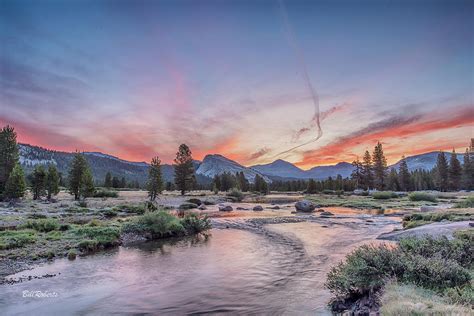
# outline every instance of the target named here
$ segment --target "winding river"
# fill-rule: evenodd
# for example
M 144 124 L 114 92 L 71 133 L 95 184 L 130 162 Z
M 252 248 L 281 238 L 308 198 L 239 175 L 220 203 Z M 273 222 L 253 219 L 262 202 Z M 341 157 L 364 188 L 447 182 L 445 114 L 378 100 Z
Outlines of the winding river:
M 331 266 L 339 261 L 355 246 L 374 240 L 380 233 L 392 230 L 399 223 L 395 218 L 339 208 L 327 208 L 336 215 L 325 219 L 319 216 L 295 215 L 284 217 L 267 217 L 255 219 L 240 217 L 214 219 L 214 226 L 209 235 L 185 239 L 143 243 L 138 245 L 123 247 L 70 261 L 62 259 L 11 276 L 12 278 L 30 275 L 56 274 L 56 277 L 37 279 L 1 287 L 0 306 L 3 315 L 32 314 L 38 315 L 93 314 L 190 314 L 231 312 L 235 314 L 330 314 L 326 306 L 331 294 L 323 287 L 326 275 Z M 32 293 L 46 294 L 51 297 L 35 297 Z

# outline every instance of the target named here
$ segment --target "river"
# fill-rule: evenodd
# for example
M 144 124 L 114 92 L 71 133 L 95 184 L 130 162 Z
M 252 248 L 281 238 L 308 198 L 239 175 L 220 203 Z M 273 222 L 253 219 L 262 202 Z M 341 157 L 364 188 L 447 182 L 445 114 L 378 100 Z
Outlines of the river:
M 329 315 L 327 304 L 331 294 L 324 288 L 324 282 L 330 267 L 339 261 L 356 246 L 374 240 L 380 233 L 389 231 L 398 225 L 397 219 L 366 212 L 335 208 L 327 208 L 335 214 L 334 218 L 319 218 L 315 216 L 297 216 L 301 222 L 278 220 L 271 223 L 272 216 L 254 221 L 238 217 L 215 219 L 214 226 L 209 235 L 183 239 L 152 242 L 123 247 L 70 261 L 64 258 L 11 276 L 13 278 L 28 275 L 56 274 L 56 277 L 37 279 L 0 287 L 0 309 L 3 315 L 33 314 L 37 315 L 96 314 L 177 314 L 222 313 L 229 312 L 235 314 L 308 314 Z M 37 292 L 39 296 L 47 294 L 51 297 L 34 297 Z

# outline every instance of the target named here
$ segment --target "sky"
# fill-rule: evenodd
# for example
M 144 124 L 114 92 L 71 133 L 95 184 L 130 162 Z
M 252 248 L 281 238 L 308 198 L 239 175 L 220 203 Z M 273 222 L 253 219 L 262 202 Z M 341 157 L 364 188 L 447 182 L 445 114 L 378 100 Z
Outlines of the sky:
M 381 141 L 390 164 L 404 156 L 439 150 L 465 150 L 474 134 L 474 2 L 457 0 L 300 1 L 276 0 L 239 1 L 77 0 L 0 0 L 0 125 L 13 125 L 18 134 L 18 141 L 57 150 L 70 151 L 99 151 L 134 161 L 149 161 L 157 154 L 166 164 L 172 161 L 180 143 L 188 143 L 195 159 L 218 153 L 246 165 L 267 163 L 280 158 L 289 161 L 304 169 L 346 161 L 351 162 Z M 315 109 L 305 72 L 319 97 L 322 138 L 283 155 L 279 153 L 314 139 L 318 132 L 312 120 Z

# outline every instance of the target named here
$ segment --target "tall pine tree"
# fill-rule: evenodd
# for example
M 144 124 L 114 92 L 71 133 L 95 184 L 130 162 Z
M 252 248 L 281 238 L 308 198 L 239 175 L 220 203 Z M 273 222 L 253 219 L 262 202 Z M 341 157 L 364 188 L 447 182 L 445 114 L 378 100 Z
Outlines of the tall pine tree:
M 51 200 L 52 196 L 58 194 L 60 190 L 59 191 L 59 186 L 60 178 L 57 170 L 55 166 L 54 165 L 50 165 L 48 169 L 48 171 L 46 179 L 46 186 L 47 196 L 48 200 Z
M 356 188 L 358 188 L 362 187 L 364 183 L 363 174 L 363 164 L 359 161 L 358 157 L 356 160 L 352 162 L 353 167 L 354 167 L 353 171 L 351 175 L 351 179 L 355 182 Z
M 362 170 L 363 188 L 366 190 L 373 188 L 374 181 L 373 177 L 372 164 L 372 158 L 368 150 L 366 150 L 366 151 L 363 158 L 362 166 Z
M 72 195 L 74 195 L 75 200 L 79 200 L 81 198 L 85 198 L 93 194 L 94 186 L 92 176 L 87 161 L 84 156 L 80 152 L 76 152 L 73 159 L 69 173 L 69 190 Z
M 462 187 L 467 190 L 474 190 L 474 152 L 472 146 L 468 149 L 467 148 L 464 157 L 463 169 L 462 178 Z
M 410 191 L 411 189 L 411 178 L 410 174 L 405 157 L 403 155 L 401 162 L 400 161 L 399 171 L 398 176 L 399 174 L 399 181 L 400 189 L 403 191 Z
M 375 187 L 379 190 L 384 190 L 386 186 L 385 179 L 387 175 L 387 162 L 383 152 L 382 143 L 378 142 L 374 149 L 373 156 L 372 154 L 373 165 L 374 179 L 374 183 Z
M 448 163 L 445 156 L 444 152 L 441 151 L 438 155 L 437 157 L 436 170 L 436 183 L 438 190 L 443 191 L 447 191 L 449 186 L 448 185 L 448 174 L 449 170 Z
M 190 190 L 195 182 L 195 175 L 193 163 L 192 152 L 186 144 L 181 144 L 174 160 L 174 176 L 176 187 L 181 191 L 181 195 L 184 195 L 186 191 Z
M 107 173 L 104 180 L 104 187 L 107 188 L 111 188 L 112 186 L 112 176 L 110 172 L 107 172 Z
M 448 181 L 449 189 L 455 191 L 459 190 L 461 184 L 462 172 L 462 167 L 458 159 L 457 160 L 457 155 L 454 149 L 453 150 L 451 154 L 448 172 Z
M 19 160 L 19 155 L 17 143 L 16 138 L 16 133 L 13 127 L 7 125 L 0 130 L 0 199 L 1 199 L 8 179 L 13 169 Z
M 47 174 L 42 165 L 37 165 L 34 170 L 32 174 L 31 184 L 32 186 L 33 199 L 36 200 L 40 198 L 46 194 L 46 180 Z
M 155 201 L 156 198 L 159 193 L 160 195 L 163 190 L 163 181 L 161 167 L 161 161 L 158 156 L 157 156 L 152 159 L 151 164 L 149 170 L 147 186 L 148 192 L 148 197 L 149 195 L 151 201 Z

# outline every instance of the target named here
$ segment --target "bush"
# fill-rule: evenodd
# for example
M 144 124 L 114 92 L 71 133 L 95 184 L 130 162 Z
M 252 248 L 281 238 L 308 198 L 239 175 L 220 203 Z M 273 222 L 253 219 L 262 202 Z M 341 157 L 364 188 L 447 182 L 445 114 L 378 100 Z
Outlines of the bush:
M 86 252 L 85 253 L 97 251 L 99 248 L 99 242 L 96 240 L 90 239 L 86 239 L 81 241 L 75 246 L 82 252 Z
M 202 204 L 202 201 L 200 199 L 196 198 L 191 198 L 187 200 L 187 202 L 198 205 L 198 206 Z
M 437 202 L 437 200 L 436 196 L 433 195 L 428 193 L 422 192 L 411 192 L 408 197 L 412 201 L 424 201 L 433 202 Z
M 119 195 L 117 191 L 101 189 L 99 190 L 98 190 L 94 193 L 93 197 L 98 198 L 117 198 Z
M 441 292 L 454 288 L 464 288 L 470 286 L 471 278 L 470 267 L 472 270 L 473 260 L 473 238 L 474 234 L 472 230 L 456 233 L 454 241 L 446 238 L 435 239 L 428 237 L 417 239 L 412 238 L 400 240 L 400 247 L 395 248 L 384 245 L 378 246 L 365 245 L 358 248 L 348 255 L 345 261 L 332 268 L 328 275 L 326 286 L 336 297 L 353 300 L 380 290 L 388 279 L 395 278 L 404 283 L 412 283 L 423 287 Z M 459 295 L 465 300 L 472 292 L 467 291 Z
M 112 209 L 116 211 L 121 211 L 127 213 L 144 214 L 147 210 L 147 206 L 145 205 L 139 204 L 141 205 L 133 205 L 124 204 L 113 207 L 115 208 Z
M 181 223 L 186 231 L 186 233 L 190 235 L 199 233 L 203 231 L 205 231 L 211 228 L 211 224 L 209 219 L 206 217 L 201 218 L 196 214 L 192 213 L 187 215 L 181 220 Z
M 465 199 L 457 203 L 456 204 L 456 208 L 474 208 L 474 196 L 470 196 Z
M 130 222 L 125 224 L 123 228 L 123 233 L 134 233 L 148 235 L 151 239 L 175 236 L 180 236 L 185 235 L 186 231 L 178 218 L 164 211 L 160 211 L 156 212 L 150 212 L 145 214 Z
M 375 199 L 382 199 L 382 200 L 386 199 L 397 198 L 398 196 L 396 193 L 388 191 L 381 191 L 379 192 L 373 192 L 371 196 Z
M 332 268 L 328 274 L 326 286 L 330 291 L 338 297 L 355 297 L 368 294 L 378 290 L 384 285 L 386 279 L 403 273 L 403 263 L 399 251 L 386 245 L 377 246 L 369 245 L 363 245 L 355 250 L 347 256 L 345 261 Z
M 474 261 L 474 242 L 464 235 L 461 236 L 463 237 L 450 240 L 443 236 L 439 238 L 428 237 L 422 238 L 405 238 L 400 241 L 399 246 L 403 252 L 421 256 L 427 258 L 439 258 L 456 261 L 461 266 L 469 268 Z
M 80 201 L 76 203 L 78 204 L 77 205 L 82 208 L 87 208 L 87 202 L 85 201 Z
M 57 220 L 49 218 L 50 219 L 46 219 L 28 220 L 24 225 L 23 223 L 22 227 L 25 228 L 33 229 L 39 232 L 49 232 L 55 230 L 59 230 L 60 226 Z
M 69 250 L 69 251 L 67 255 L 67 258 L 70 260 L 75 260 L 77 255 L 77 252 L 73 249 Z
M 447 289 L 444 293 L 451 303 L 455 304 L 459 304 L 471 306 L 474 306 L 474 289 L 472 285 L 466 285 L 466 286 Z
M 232 197 L 238 202 L 242 201 L 244 197 L 243 193 L 239 190 L 235 188 L 232 188 L 231 191 L 226 194 L 228 197 Z
M 335 192 L 334 190 L 324 189 L 322 192 L 322 194 L 327 194 L 331 195 L 335 193 Z
M 447 259 L 440 258 L 439 256 L 431 257 L 424 257 L 420 255 L 414 255 L 406 258 L 405 260 L 405 273 L 399 278 L 405 282 L 409 282 L 425 288 L 436 290 L 440 290 L 464 285 L 470 282 L 471 277 L 469 271 L 459 265 L 456 261 Z
M 29 230 L 23 230 L 21 231 L 0 231 L 0 250 L 5 250 L 22 247 L 27 244 L 36 242 L 36 232 Z

